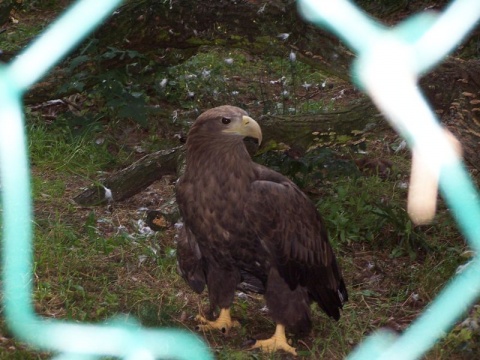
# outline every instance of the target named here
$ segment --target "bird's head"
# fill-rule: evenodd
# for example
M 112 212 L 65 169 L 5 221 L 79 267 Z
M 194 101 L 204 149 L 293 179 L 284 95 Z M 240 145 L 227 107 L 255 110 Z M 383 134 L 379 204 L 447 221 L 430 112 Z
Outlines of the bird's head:
M 259 124 L 254 120 L 242 109 L 237 107 L 225 105 L 210 109 L 201 114 L 194 123 L 189 133 L 187 140 L 199 136 L 203 138 L 210 138 L 213 142 L 222 139 L 226 141 L 236 140 L 241 141 L 246 138 L 252 138 L 260 144 L 262 140 L 262 133 Z

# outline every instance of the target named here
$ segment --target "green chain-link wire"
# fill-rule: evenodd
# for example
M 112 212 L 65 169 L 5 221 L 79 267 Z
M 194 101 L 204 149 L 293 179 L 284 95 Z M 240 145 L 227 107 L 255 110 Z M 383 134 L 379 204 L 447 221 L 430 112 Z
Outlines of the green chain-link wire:
M 417 85 L 418 77 L 430 69 L 455 48 L 480 19 L 480 0 L 455 0 L 440 16 L 429 13 L 415 15 L 393 28 L 387 28 L 372 19 L 346 0 L 299 0 L 299 10 L 307 20 L 332 31 L 344 40 L 358 55 L 353 65 L 352 76 L 357 85 L 367 92 L 395 129 L 406 139 L 411 147 L 426 160 L 424 164 L 440 174 L 439 180 L 442 193 L 470 246 L 476 251 L 477 255 L 460 274 L 456 275 L 418 319 L 399 338 L 387 331 L 380 331 L 369 338 L 350 354 L 349 359 L 416 359 L 430 349 L 439 338 L 444 335 L 459 317 L 464 313 L 480 294 L 480 261 L 478 257 L 480 246 L 480 203 L 478 194 L 469 176 L 441 128 L 435 115 L 428 105 Z
M 107 15 L 111 13 L 119 0 L 86 0 L 77 3 L 42 36 L 8 66 L 0 68 L 0 162 L 3 211 L 3 288 L 6 320 L 17 337 L 33 346 L 62 353 L 56 359 L 92 359 L 104 355 L 116 356 L 128 359 L 152 359 L 160 357 L 194 358 L 207 359 L 212 358 L 205 346 L 196 336 L 176 330 L 145 330 L 134 322 L 120 319 L 101 325 L 69 323 L 41 318 L 34 313 L 32 303 L 32 245 L 30 180 L 21 99 L 23 93 Z M 468 175 L 441 130 L 435 116 L 426 103 L 416 85 L 417 76 L 430 69 L 451 51 L 480 18 L 480 0 L 457 0 L 440 16 L 434 17 L 430 14 L 415 16 L 394 28 L 388 29 L 367 17 L 346 0 L 324 1 L 300 0 L 299 4 L 301 12 L 308 20 L 335 32 L 359 54 L 352 75 L 358 85 L 371 95 L 377 105 L 387 116 L 392 125 L 424 156 L 441 169 L 440 184 L 444 196 L 472 248 L 480 249 L 480 208 L 478 195 Z M 480 262 L 477 256 L 443 291 L 415 322 L 398 338 L 387 332 L 380 332 L 370 337 L 350 355 L 350 359 L 412 359 L 420 357 L 445 333 L 480 293 Z
M 4 312 L 7 323 L 15 336 L 33 346 L 42 349 L 59 353 L 56 359 L 95 359 L 101 356 L 113 356 L 126 359 L 178 358 L 185 359 L 211 359 L 212 357 L 204 343 L 195 335 L 180 330 L 152 329 L 145 329 L 134 321 L 120 318 L 114 319 L 103 324 L 79 324 L 43 318 L 36 315 L 32 303 L 32 210 L 29 167 L 25 137 L 25 130 L 21 100 L 23 93 L 37 81 L 103 19 L 112 13 L 120 0 L 84 0 L 76 3 L 45 32 L 10 64 L 0 68 L 0 182 L 3 212 L 3 236 L 2 243 Z

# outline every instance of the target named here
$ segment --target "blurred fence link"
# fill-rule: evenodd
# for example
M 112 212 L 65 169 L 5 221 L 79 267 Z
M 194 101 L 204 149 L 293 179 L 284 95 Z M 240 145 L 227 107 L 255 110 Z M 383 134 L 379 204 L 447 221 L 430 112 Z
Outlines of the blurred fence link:
M 102 324 L 80 324 L 42 318 L 35 314 L 32 301 L 32 248 L 32 212 L 29 165 L 27 155 L 24 120 L 22 109 L 22 94 L 38 80 L 99 23 L 113 12 L 121 0 L 84 0 L 77 2 L 24 51 L 9 64 L 0 66 L 0 184 L 2 201 L 3 219 L 2 259 L 3 263 L 3 294 L 4 314 L 8 325 L 17 338 L 37 348 L 57 353 L 57 359 L 94 359 L 106 356 L 113 356 L 119 358 L 148 360 L 157 358 L 208 359 L 213 358 L 205 344 L 194 334 L 178 330 L 156 329 L 145 329 L 131 319 L 121 318 L 113 319 Z
M 480 246 L 480 207 L 479 196 L 461 160 L 459 143 L 449 132 L 441 127 L 438 120 L 419 89 L 417 82 L 421 75 L 431 69 L 459 44 L 480 20 L 480 0 L 455 0 L 440 14 L 427 12 L 415 15 L 394 27 L 387 27 L 372 19 L 347 0 L 298 0 L 299 10 L 304 18 L 320 27 L 325 27 L 340 36 L 358 55 L 353 66 L 352 76 L 357 85 L 368 94 L 390 123 L 407 141 L 412 150 L 413 156 L 408 209 L 413 221 L 420 223 L 429 221 L 434 216 L 437 184 L 439 182 L 442 193 L 470 246 L 475 250 L 477 255 L 461 273 L 456 275 L 418 319 L 400 336 L 384 330 L 379 331 L 365 341 L 350 354 L 349 359 L 417 359 L 432 347 L 439 338 L 445 334 L 458 318 L 464 313 L 480 294 L 480 261 L 478 257 Z
M 71 323 L 38 317 L 34 312 L 32 301 L 32 210 L 29 172 L 21 98 L 24 92 L 42 76 L 103 19 L 114 11 L 120 0 L 84 0 L 77 3 L 10 64 L 0 67 L 0 179 L 3 208 L 3 299 L 7 323 L 18 338 L 38 348 L 59 353 L 56 359 L 94 359 L 105 355 L 129 359 L 152 359 L 160 357 L 208 359 L 212 357 L 203 342 L 193 335 L 179 330 L 144 329 L 132 320 L 118 318 L 100 325 Z M 352 76 L 357 85 L 368 93 L 396 130 L 407 139 L 416 159 L 420 159 L 419 175 L 412 178 L 413 185 L 436 188 L 437 178 L 444 196 L 470 245 L 477 253 L 480 248 L 480 206 L 478 193 L 463 166 L 454 142 L 441 126 L 417 86 L 417 78 L 444 58 L 466 35 L 480 19 L 480 0 L 456 0 L 440 15 L 426 13 L 417 15 L 392 28 L 379 24 L 346 0 L 299 0 L 299 10 L 307 20 L 337 33 L 358 55 L 353 68 Z M 416 359 L 429 350 L 480 294 L 480 261 L 477 257 L 449 283 L 437 298 L 411 326 L 400 336 L 381 330 L 365 340 L 348 358 L 353 359 Z M 409 211 L 425 220 L 429 220 L 431 207 L 417 209 L 415 204 Z M 408 199 L 414 201 L 417 196 L 412 196 Z

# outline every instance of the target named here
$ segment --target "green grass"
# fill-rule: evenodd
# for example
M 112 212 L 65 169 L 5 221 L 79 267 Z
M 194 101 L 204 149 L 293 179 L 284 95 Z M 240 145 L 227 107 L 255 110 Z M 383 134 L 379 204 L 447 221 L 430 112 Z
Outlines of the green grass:
M 191 316 L 209 307 L 206 294 L 198 296 L 187 287 L 177 273 L 172 230 L 146 235 L 139 232 L 136 222 L 145 215 L 137 210 L 148 200 L 141 196 L 116 206 L 111 213 L 104 207 L 82 208 L 72 203 L 71 198 L 100 171 L 128 160 L 112 159 L 104 147 L 95 145 L 92 133 L 74 137 L 60 127 L 39 126 L 32 119 L 28 130 L 33 176 L 33 191 L 35 210 L 34 298 L 36 311 L 42 316 L 78 322 L 101 322 L 123 314 L 134 317 L 147 327 L 178 327 L 193 330 L 195 323 Z M 331 165 L 335 162 L 317 152 L 304 156 L 309 172 L 295 175 L 305 187 L 315 183 L 317 204 L 326 221 L 329 232 L 343 269 L 350 294 L 350 300 L 345 306 L 342 319 L 337 323 L 326 317 L 317 307 L 313 306 L 314 328 L 309 336 L 294 340 L 300 355 L 309 358 L 341 358 L 347 355 L 364 336 L 383 326 L 404 329 L 440 290 L 464 259 L 459 256 L 464 251 L 464 245 L 442 203 L 439 207 L 440 212 L 433 224 L 427 227 L 414 228 L 404 212 L 406 192 L 399 184 L 407 177 L 408 158 L 396 155 L 395 161 L 397 168 L 387 180 L 374 176 L 348 176 L 348 172 Z M 220 334 L 208 333 L 205 338 L 219 359 L 274 358 L 244 350 L 243 344 L 251 336 L 270 336 L 274 328 L 273 322 L 260 309 L 265 305 L 261 297 L 249 297 L 236 300 L 233 312 L 243 326 L 226 337 Z M 463 353 L 459 346 L 475 336 L 464 329 L 457 329 L 439 347 L 433 350 L 431 359 Z M 16 350 L 1 347 L 0 357 L 19 356 L 26 359 L 47 358 L 46 354 L 36 352 L 7 337 L 7 343 Z M 314 174 L 322 169 L 326 160 L 330 165 L 332 176 L 324 172 L 320 178 Z M 421 244 L 415 236 L 428 243 L 428 252 Z M 270 158 L 270 164 L 281 164 Z M 297 172 L 298 168 L 284 167 Z
M 95 144 L 95 139 L 93 134 L 86 134 L 82 136 L 73 136 L 64 130 L 57 127 L 49 129 L 47 125 L 30 125 L 28 129 L 28 138 L 31 157 L 31 164 L 42 169 L 47 168 L 61 172 L 82 169 L 83 175 L 88 175 L 94 172 L 109 166 L 115 164 L 115 158 L 108 152 L 104 146 Z
M 78 322 L 101 322 L 124 314 L 134 317 L 147 327 L 176 327 L 194 331 L 193 315 L 208 308 L 207 294 L 195 295 L 176 272 L 174 229 L 152 234 L 141 233 L 137 222 L 145 218 L 143 207 L 155 208 L 172 196 L 171 186 L 164 182 L 155 190 L 160 196 L 146 192 L 116 205 L 110 210 L 104 207 L 87 208 L 76 205 L 71 199 L 82 189 L 106 173 L 127 166 L 140 156 L 135 149 L 138 144 L 148 152 L 170 146 L 174 133 L 183 128 L 170 118 L 153 116 L 147 126 L 140 126 L 131 120 L 119 119 L 102 108 L 101 94 L 94 89 L 86 96 L 84 117 L 74 118 L 60 111 L 50 123 L 38 113 L 27 112 L 27 128 L 32 176 L 34 208 L 34 308 L 43 317 Z M 405 212 L 407 190 L 401 185 L 408 180 L 410 161 L 406 153 L 393 154 L 387 149 L 396 139 L 389 130 L 377 130 L 365 139 L 369 157 L 389 158 L 395 165 L 390 177 L 366 176 L 357 171 L 353 160 L 360 157 L 344 140 L 331 149 L 313 149 L 299 159 L 292 159 L 278 150 L 262 154 L 257 160 L 288 175 L 311 195 L 323 216 L 344 273 L 350 297 L 339 323 L 327 318 L 317 307 L 313 306 L 314 328 L 310 335 L 293 341 L 300 355 L 306 358 L 340 359 L 346 356 L 367 335 L 385 325 L 402 332 L 440 290 L 461 264 L 468 260 L 462 256 L 466 247 L 444 204 L 440 200 L 438 213 L 432 225 L 415 228 Z M 144 87 L 151 87 L 148 96 L 169 109 L 179 109 L 179 124 L 194 117 L 196 109 L 227 103 L 262 109 L 259 113 L 280 113 L 292 108 L 298 113 L 316 113 L 331 110 L 338 104 L 331 97 L 336 90 L 320 90 L 312 100 L 307 95 L 302 83 L 321 84 L 327 77 L 298 62 L 292 64 L 287 57 L 253 58 L 241 50 L 205 49 L 181 65 L 156 72 Z M 244 341 L 253 336 L 271 336 L 275 324 L 262 310 L 265 301 L 259 296 L 236 298 L 233 314 L 243 325 L 227 336 L 215 333 L 202 334 L 218 359 L 252 359 L 289 358 L 282 355 L 270 356 L 244 350 Z M 457 327 L 425 358 L 430 359 L 467 358 L 476 349 L 477 334 L 463 327 Z M 11 337 L 1 319 L 0 359 L 44 359 L 52 356 L 28 348 Z M 27 40 L 39 29 L 40 25 L 11 35 Z M 288 100 L 279 96 L 284 89 L 290 93 Z M 188 90 L 197 94 L 192 99 L 184 97 Z M 285 83 L 270 84 L 284 76 Z M 161 87 L 157 84 L 168 78 L 168 85 Z M 470 316 L 479 317 L 475 308 Z
M 284 57 L 269 57 L 261 60 L 248 54 L 244 51 L 235 49 L 227 50 L 220 48 L 210 48 L 195 55 L 180 65 L 170 67 L 167 71 L 159 73 L 155 81 L 156 85 L 157 96 L 169 102 L 178 102 L 184 110 L 213 107 L 217 104 L 227 103 L 248 108 L 260 108 L 261 113 L 317 113 L 332 109 L 333 103 L 329 100 L 305 100 L 318 93 L 326 77 L 309 66 L 297 61 L 293 63 L 289 60 L 288 52 Z M 164 79 L 168 79 L 166 87 L 157 86 Z M 195 94 L 190 99 L 188 93 Z M 304 87 L 309 84 L 308 90 Z
M 17 52 L 21 50 L 39 33 L 47 26 L 47 23 L 33 24 L 20 22 L 13 26 L 3 34 L 0 38 L 0 45 L 3 51 L 13 52 Z

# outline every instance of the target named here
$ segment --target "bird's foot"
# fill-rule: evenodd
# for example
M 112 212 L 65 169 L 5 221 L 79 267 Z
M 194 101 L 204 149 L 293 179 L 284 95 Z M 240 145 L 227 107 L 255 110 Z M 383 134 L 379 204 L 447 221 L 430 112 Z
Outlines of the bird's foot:
M 296 349 L 288 344 L 285 334 L 285 328 L 283 325 L 277 324 L 276 330 L 274 335 L 270 338 L 265 340 L 256 340 L 254 345 L 249 349 L 254 349 L 258 348 L 265 352 L 270 353 L 274 352 L 278 350 L 283 350 L 295 356 L 297 356 Z
M 210 321 L 200 315 L 195 316 L 195 320 L 203 324 L 201 324 L 196 326 L 196 329 L 200 331 L 213 330 L 219 330 L 223 333 L 228 335 L 229 330 L 234 327 L 240 327 L 240 323 L 236 320 L 232 320 L 230 314 L 230 309 L 221 309 L 220 313 L 218 317 L 215 321 Z

